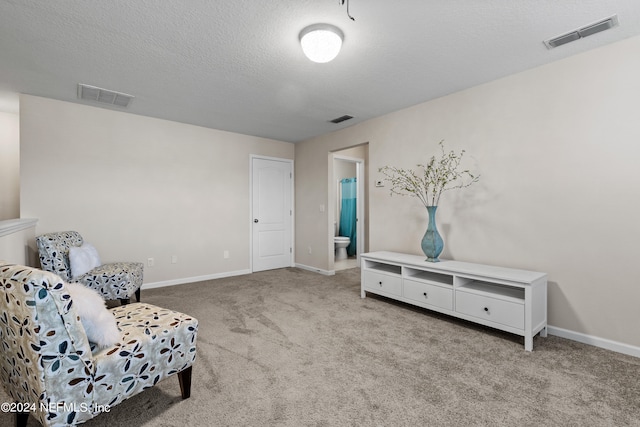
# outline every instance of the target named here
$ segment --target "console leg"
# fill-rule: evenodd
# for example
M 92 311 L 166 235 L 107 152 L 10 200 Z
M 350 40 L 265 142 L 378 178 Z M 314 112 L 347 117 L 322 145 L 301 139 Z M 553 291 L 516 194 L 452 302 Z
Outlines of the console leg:
M 181 390 L 182 399 L 186 399 L 190 397 L 191 386 L 192 366 L 190 366 L 177 374 L 178 376 L 180 386 Z
M 529 352 L 533 351 L 533 336 L 531 335 L 525 335 L 525 351 L 529 351 Z

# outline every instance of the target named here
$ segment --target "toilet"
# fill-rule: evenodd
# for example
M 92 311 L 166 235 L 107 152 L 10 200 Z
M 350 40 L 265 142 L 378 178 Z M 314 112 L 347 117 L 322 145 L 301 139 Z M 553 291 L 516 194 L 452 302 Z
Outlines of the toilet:
M 348 257 L 346 249 L 350 242 L 350 238 L 342 236 L 334 236 L 335 251 L 336 251 L 335 259 L 347 259 Z

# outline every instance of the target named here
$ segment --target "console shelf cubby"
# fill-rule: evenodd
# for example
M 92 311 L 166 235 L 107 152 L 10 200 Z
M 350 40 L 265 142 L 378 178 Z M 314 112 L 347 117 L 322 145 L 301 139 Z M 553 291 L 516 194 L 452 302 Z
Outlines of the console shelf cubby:
M 425 257 L 391 252 L 375 252 L 362 255 L 361 284 L 361 297 L 365 299 L 367 291 L 373 293 L 442 313 L 513 333 L 524 337 L 524 346 L 527 351 L 533 351 L 533 337 L 538 333 L 545 338 L 547 334 L 547 275 L 544 273 L 455 261 L 443 260 L 437 263 L 426 262 Z

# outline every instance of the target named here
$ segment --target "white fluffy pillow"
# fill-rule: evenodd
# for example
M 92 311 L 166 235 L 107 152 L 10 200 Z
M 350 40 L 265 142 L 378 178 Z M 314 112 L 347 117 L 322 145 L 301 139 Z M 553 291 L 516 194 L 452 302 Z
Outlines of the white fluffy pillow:
M 70 247 L 69 252 L 69 258 L 71 271 L 71 275 L 74 279 L 101 265 L 101 262 L 97 251 L 95 247 L 89 243 L 85 243 L 79 247 Z
M 67 283 L 65 288 L 71 296 L 74 306 L 87 335 L 89 341 L 94 343 L 101 347 L 107 347 L 112 346 L 119 342 L 121 338 L 114 315 L 106 308 L 105 302 L 101 296 L 96 291 L 78 283 Z

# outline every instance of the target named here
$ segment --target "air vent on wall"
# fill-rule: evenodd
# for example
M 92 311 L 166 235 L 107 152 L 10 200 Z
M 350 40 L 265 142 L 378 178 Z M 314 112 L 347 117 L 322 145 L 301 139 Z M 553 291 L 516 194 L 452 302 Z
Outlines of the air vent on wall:
M 597 22 L 553 38 L 545 41 L 544 44 L 550 49 L 566 44 L 591 35 L 614 27 L 619 24 L 617 14 Z
M 135 96 L 131 95 L 84 84 L 78 84 L 78 98 L 112 105 L 127 108 Z
M 342 122 L 353 118 L 353 116 L 347 115 L 343 115 L 343 116 L 330 120 L 329 122 L 336 124 L 340 123 Z

